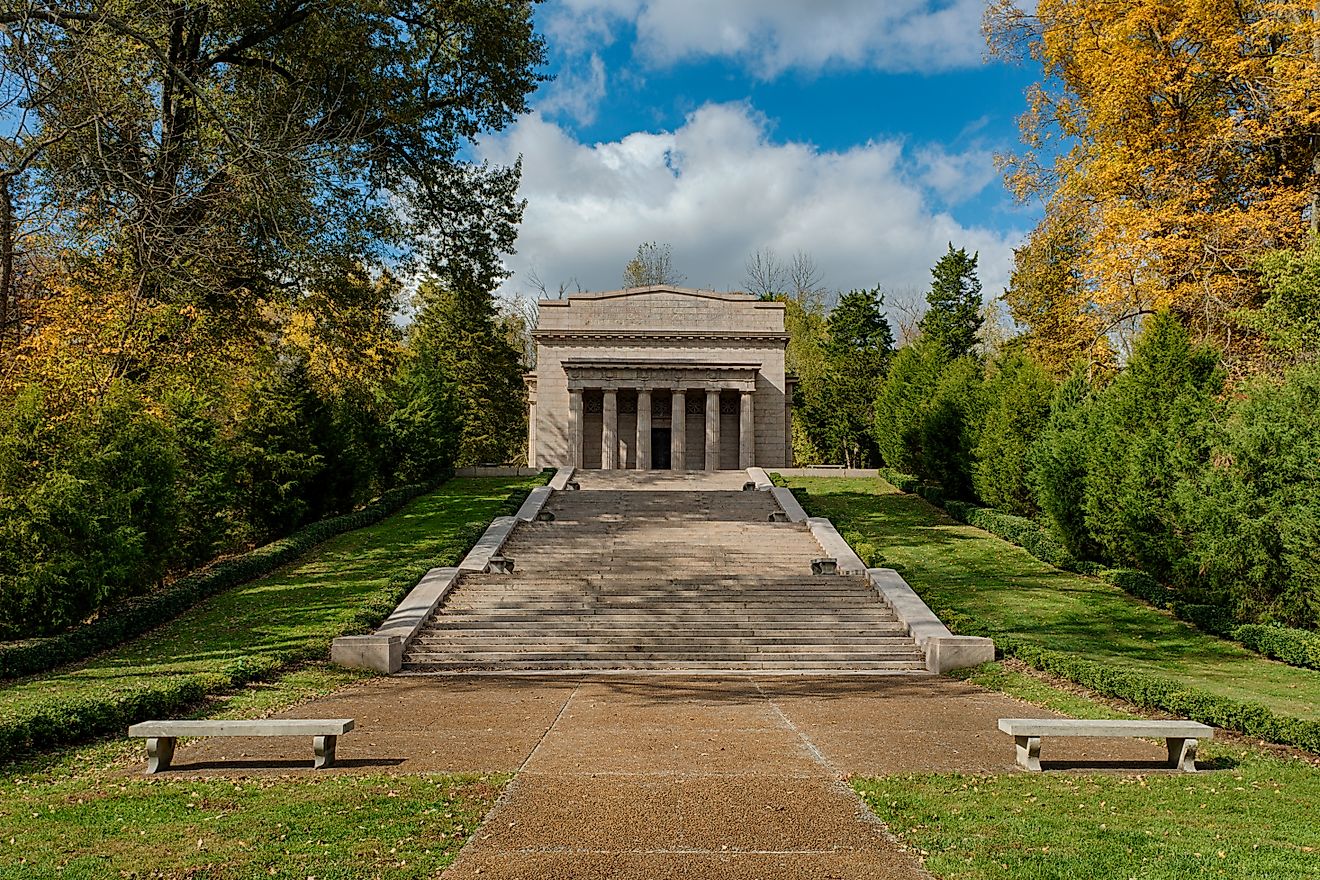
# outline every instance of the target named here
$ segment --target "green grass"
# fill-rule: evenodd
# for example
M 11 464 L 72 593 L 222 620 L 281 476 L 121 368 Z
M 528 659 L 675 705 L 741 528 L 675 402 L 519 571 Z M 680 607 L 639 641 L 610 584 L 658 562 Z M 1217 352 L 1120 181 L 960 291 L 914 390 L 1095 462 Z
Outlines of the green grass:
M 794 478 L 788 483 L 809 489 L 812 514 L 830 517 L 841 531 L 857 531 L 878 547 L 886 566 L 896 569 L 931 606 L 966 614 L 994 632 L 1010 634 L 1020 640 L 1123 668 L 1155 673 L 1224 697 L 1260 703 L 1281 714 L 1306 719 L 1320 719 L 1320 672 L 1292 667 L 1263 658 L 1231 642 L 1208 635 L 1134 599 L 1108 583 L 1054 569 L 1015 546 L 981 530 L 958 523 L 917 496 L 901 493 L 882 479 Z
M 507 776 L 286 776 L 245 780 L 143 778 L 132 772 L 143 762 L 142 742 L 117 739 L 33 757 L 0 773 L 0 878 L 205 877 L 283 877 L 287 878 L 432 877 L 447 864 L 478 825 L 507 781 Z M 365 676 L 360 673 L 317 662 L 210 700 L 200 715 L 216 718 L 258 718 L 328 693 Z
M 213 877 L 238 878 L 430 878 L 448 864 L 479 823 L 508 779 L 502 776 L 387 776 L 373 775 L 291 779 L 203 780 L 102 779 L 90 786 L 84 778 L 51 782 L 23 780 L 0 782 L 0 878 Z
M 207 600 L 154 631 L 88 661 L 0 687 L 0 724 L 63 704 L 115 700 L 122 704 L 149 688 L 185 681 L 196 682 L 209 694 L 298 663 L 327 656 L 329 641 L 371 614 L 382 617 L 430 566 L 455 564 L 475 531 L 490 520 L 510 491 L 543 483 L 541 478 L 463 478 L 451 480 L 435 492 L 419 497 L 380 523 L 332 538 L 293 564 Z
M 1316 831 L 1315 804 L 1320 802 L 1320 768 L 1302 759 L 1266 754 L 1235 742 L 1212 740 L 1201 744 L 1199 762 L 1221 769 L 1195 774 L 1094 774 L 914 775 L 853 779 L 853 787 L 905 845 L 923 857 L 927 869 L 945 880 L 1040 880 L 1047 878 L 1141 878 L 1147 880 L 1198 878 L 1308 878 L 1320 875 L 1320 840 Z M 1060 690 L 1039 676 L 992 663 L 962 673 L 970 681 L 1080 718 L 1131 717 L 1126 713 L 1071 691 Z
M 478 826 L 509 779 L 506 775 L 291 775 L 243 779 L 142 778 L 133 771 L 143 760 L 142 743 L 117 738 L 23 758 L 0 771 L 0 878 L 208 877 L 217 878 L 431 878 L 445 867 Z M 71 700 L 124 695 L 169 678 L 200 679 L 212 694 L 190 715 L 217 718 L 258 718 L 336 690 L 366 675 L 305 658 L 324 658 L 330 639 L 361 618 L 362 609 L 389 606 L 431 566 L 455 563 L 474 530 L 495 515 L 510 491 L 538 484 L 542 479 L 467 478 L 454 480 L 378 524 L 333 538 L 294 564 L 204 602 L 154 632 L 88 662 L 0 688 L 0 717 Z M 272 672 L 267 679 L 229 688 L 243 665 Z

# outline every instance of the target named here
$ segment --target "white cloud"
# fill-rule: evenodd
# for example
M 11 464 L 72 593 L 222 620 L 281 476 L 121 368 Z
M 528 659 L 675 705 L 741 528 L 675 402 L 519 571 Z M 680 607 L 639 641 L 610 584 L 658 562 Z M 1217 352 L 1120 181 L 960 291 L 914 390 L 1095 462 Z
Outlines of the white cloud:
M 1007 280 L 1013 246 L 1022 234 L 963 226 L 947 213 L 933 208 L 923 182 L 923 165 L 909 161 L 900 140 L 873 141 L 840 152 L 826 151 L 804 143 L 773 143 L 768 136 L 769 122 L 746 104 L 706 104 L 674 131 L 638 132 L 612 142 L 584 146 L 538 113 L 524 118 L 509 131 L 481 145 L 484 158 L 506 163 L 524 156 L 522 194 L 528 201 L 517 252 L 507 263 L 514 272 L 503 293 L 528 292 L 533 271 L 553 289 L 563 281 L 590 291 L 619 287 L 623 268 L 641 242 L 654 240 L 672 245 L 675 268 L 694 286 L 739 290 L 744 284 L 746 256 L 766 246 L 785 257 L 801 249 L 813 255 L 833 289 L 881 285 L 891 290 L 928 287 L 930 267 L 950 242 L 981 253 L 981 276 L 988 296 L 997 292 Z
M 916 159 L 920 167 L 923 182 L 938 194 L 946 204 L 955 205 L 980 194 L 998 175 L 994 162 L 994 152 L 979 148 L 973 148 L 963 152 L 949 153 L 942 144 L 933 144 L 918 149 Z
M 985 49 L 979 28 L 985 0 L 681 0 L 562 0 L 545 18 L 545 28 L 555 43 L 573 51 L 612 41 L 622 27 L 635 28 L 637 54 L 652 65 L 665 67 L 683 60 L 717 57 L 737 60 L 758 76 L 769 79 L 791 69 L 814 71 L 832 67 L 865 68 L 894 72 L 944 70 L 979 65 Z
M 571 66 L 567 64 L 559 73 L 537 108 L 546 115 L 563 114 L 584 125 L 591 125 L 595 120 L 599 106 L 606 93 L 606 76 L 604 63 L 600 55 L 593 52 L 588 56 L 578 56 Z

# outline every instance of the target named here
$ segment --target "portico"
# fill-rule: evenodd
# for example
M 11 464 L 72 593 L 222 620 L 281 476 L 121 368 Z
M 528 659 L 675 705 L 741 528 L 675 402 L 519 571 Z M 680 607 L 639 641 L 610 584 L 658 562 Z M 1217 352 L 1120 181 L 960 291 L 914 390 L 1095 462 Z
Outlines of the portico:
M 783 304 L 735 294 L 667 287 L 652 287 L 542 301 L 537 331 L 537 370 L 526 377 L 529 388 L 529 462 L 535 467 L 571 465 L 581 468 L 707 470 L 786 465 L 789 460 L 788 428 L 791 415 L 791 387 L 784 371 Z

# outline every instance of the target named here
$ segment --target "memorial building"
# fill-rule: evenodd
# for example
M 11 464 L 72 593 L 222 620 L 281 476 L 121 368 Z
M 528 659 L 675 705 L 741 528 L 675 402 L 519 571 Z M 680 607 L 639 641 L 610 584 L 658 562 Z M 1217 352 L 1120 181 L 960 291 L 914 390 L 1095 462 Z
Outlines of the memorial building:
M 786 335 L 784 303 L 757 299 L 746 294 L 696 290 L 665 285 L 577 295 L 539 302 L 539 321 L 534 333 L 537 356 L 535 371 L 526 375 L 529 394 L 529 465 L 539 468 L 565 466 L 594 469 L 711 470 L 790 466 L 792 377 L 785 374 Z

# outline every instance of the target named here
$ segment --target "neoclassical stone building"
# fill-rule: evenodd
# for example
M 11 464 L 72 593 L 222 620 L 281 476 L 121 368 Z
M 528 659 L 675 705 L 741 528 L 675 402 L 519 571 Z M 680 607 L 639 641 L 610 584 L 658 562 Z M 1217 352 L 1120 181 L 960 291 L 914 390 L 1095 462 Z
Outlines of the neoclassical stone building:
M 785 375 L 786 334 L 783 303 L 762 301 L 750 295 L 654 286 L 541 301 L 539 323 L 534 333 L 537 349 L 537 369 L 526 376 L 529 392 L 529 465 L 540 467 L 706 470 L 790 466 L 792 377 Z

